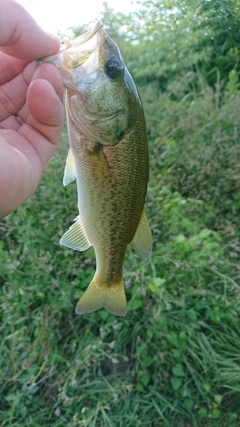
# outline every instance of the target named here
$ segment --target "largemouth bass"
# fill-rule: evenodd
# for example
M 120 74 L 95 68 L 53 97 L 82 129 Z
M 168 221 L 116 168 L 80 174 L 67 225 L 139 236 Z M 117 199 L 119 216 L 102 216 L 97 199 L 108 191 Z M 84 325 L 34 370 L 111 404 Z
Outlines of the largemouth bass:
M 76 178 L 77 184 L 79 213 L 74 223 L 62 237 L 59 243 L 75 250 L 84 251 L 90 247 L 94 247 L 96 258 L 96 271 L 92 281 L 78 303 L 76 309 L 76 314 L 92 312 L 103 307 L 113 314 L 121 316 L 126 315 L 126 299 L 122 274 L 123 263 L 127 245 L 131 242 L 140 258 L 147 258 L 151 253 L 151 233 L 144 207 L 149 172 L 148 149 L 144 113 L 138 92 L 132 78 L 125 65 L 117 46 L 105 32 L 102 24 L 99 20 L 92 29 L 70 42 L 56 55 L 43 59 L 42 62 L 50 62 L 59 68 L 66 90 L 66 112 L 70 147 L 65 168 L 63 183 L 65 186 Z

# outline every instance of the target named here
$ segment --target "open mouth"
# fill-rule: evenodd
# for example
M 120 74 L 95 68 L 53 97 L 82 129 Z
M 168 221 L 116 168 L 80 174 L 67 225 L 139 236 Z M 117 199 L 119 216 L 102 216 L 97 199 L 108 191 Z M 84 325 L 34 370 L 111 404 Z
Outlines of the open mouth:
M 97 21 L 93 28 L 78 37 L 71 42 L 71 46 L 63 50 L 62 53 L 64 61 L 65 66 L 69 69 L 74 69 L 81 65 L 86 61 L 93 51 L 101 45 L 104 39 L 104 34 L 103 25 L 101 21 Z
M 39 63 L 43 63 L 48 62 L 53 63 L 57 68 L 61 68 L 69 70 L 73 70 L 83 64 L 96 49 L 101 46 L 104 40 L 105 33 L 103 29 L 103 25 L 101 21 L 97 21 L 92 29 L 81 35 L 72 41 L 67 41 L 56 55 L 51 56 L 43 58 L 38 60 Z
M 72 43 L 72 46 L 74 46 L 78 47 L 83 44 L 84 44 L 90 40 L 99 30 L 103 25 L 101 21 L 97 21 L 94 26 L 94 27 L 90 29 L 90 30 L 76 38 Z

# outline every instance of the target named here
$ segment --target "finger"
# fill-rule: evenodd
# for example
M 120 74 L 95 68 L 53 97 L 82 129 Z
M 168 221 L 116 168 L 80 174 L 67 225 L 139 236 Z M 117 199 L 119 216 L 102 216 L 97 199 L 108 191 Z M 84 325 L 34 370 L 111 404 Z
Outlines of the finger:
M 63 96 L 63 84 L 61 75 L 59 71 L 54 65 L 47 63 L 38 66 L 35 70 L 32 80 L 43 79 L 48 81 L 53 87 L 55 91 L 61 100 L 62 102 Z
M 26 138 L 37 153 L 40 159 L 43 169 L 47 162 L 55 151 L 60 140 L 62 129 L 64 122 L 64 110 L 61 100 L 53 87 L 49 81 L 41 79 L 35 79 L 30 86 L 27 95 L 27 104 L 29 112 L 29 116 L 26 124 L 23 125 L 18 131 L 20 135 Z M 59 84 L 55 84 L 56 88 Z
M 37 66 L 36 62 L 32 62 L 27 65 L 22 73 L 21 73 L 11 81 L 0 87 L 0 103 L 1 107 L 0 112 L 0 122 L 4 121 L 4 120 L 10 116 L 17 116 L 19 112 L 22 108 L 26 101 L 26 96 L 29 85 L 32 79 Z
M 31 114 L 38 127 L 38 131 L 42 132 L 41 130 L 41 126 L 60 126 L 62 122 L 62 105 L 61 101 L 59 97 L 52 86 L 49 82 L 43 79 L 37 79 L 32 82 L 29 88 L 27 95 L 27 103 L 30 116 Z M 30 118 L 28 120 L 28 124 L 32 123 Z
M 62 101 L 63 89 L 62 79 L 59 72 L 52 64 L 42 64 L 38 68 L 36 62 L 32 62 L 24 69 L 23 73 L 18 76 L 10 83 L 4 84 L 0 90 L 0 103 L 1 107 L 0 116 L 0 128 L 7 129 L 18 130 L 27 120 L 29 113 L 26 100 L 27 91 L 31 80 L 42 79 L 48 80 L 54 88 L 57 94 Z
M 31 60 L 46 56 L 55 54 L 59 50 L 60 44 L 59 40 L 56 36 L 52 36 L 44 31 L 24 8 L 18 3 L 13 0 L 1 0 L 0 29 L 1 27 L 0 36 L 0 47 L 3 52 L 14 57 L 26 60 Z

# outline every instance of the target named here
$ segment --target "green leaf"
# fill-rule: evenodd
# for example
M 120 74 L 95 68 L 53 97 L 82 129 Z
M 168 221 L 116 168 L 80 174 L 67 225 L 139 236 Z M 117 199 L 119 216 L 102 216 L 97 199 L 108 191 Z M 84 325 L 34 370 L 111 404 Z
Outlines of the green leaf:
M 212 417 L 215 419 L 219 418 L 219 417 L 221 413 L 219 409 L 215 408 L 212 410 Z
M 200 408 L 198 411 L 198 417 L 201 419 L 205 417 L 206 417 L 207 413 L 207 409 L 205 408 Z
M 173 374 L 176 376 L 185 376 L 185 374 L 183 370 L 181 365 L 180 364 L 176 364 L 172 369 Z
M 214 399 L 217 404 L 220 404 L 222 400 L 223 396 L 221 395 L 214 395 Z
M 20 415 L 21 413 L 22 418 L 25 418 L 27 414 L 27 407 L 25 405 L 21 404 L 20 411 Z
M 179 334 L 179 339 L 183 340 L 187 340 L 188 337 L 185 331 L 181 331 Z
M 187 240 L 187 238 L 182 234 L 180 234 L 176 236 L 175 241 L 177 243 L 182 244 L 186 242 Z
M 138 309 L 142 307 L 143 305 L 143 300 L 138 298 L 136 298 L 131 300 L 130 300 L 127 305 L 127 306 L 128 311 L 133 311 Z
M 181 358 L 181 352 L 180 354 L 179 350 L 174 350 L 173 353 L 173 357 L 177 359 Z
M 106 310 L 101 310 L 98 312 L 101 319 L 104 320 L 106 320 L 109 316 L 110 318 L 110 313 Z
M 163 286 L 166 281 L 164 278 L 155 278 L 153 281 L 155 285 L 158 289 L 159 286 L 159 288 Z
M 153 361 L 153 357 L 149 356 L 145 356 L 141 363 L 142 363 L 143 366 L 148 367 L 152 365 Z
M 174 377 L 171 379 L 171 383 L 174 390 L 177 391 L 180 387 L 182 383 L 182 380 L 180 378 Z
M 139 377 L 140 382 L 145 386 L 147 386 L 150 380 L 150 375 L 146 373 L 145 374 L 141 374 Z
M 167 139 L 164 141 L 166 145 L 173 147 L 177 146 L 176 145 L 176 141 L 175 140 Z
M 177 334 L 174 332 L 172 330 L 167 338 L 171 344 L 178 348 L 179 348 L 179 341 L 177 337 Z
M 157 287 L 152 283 L 151 282 L 148 286 L 149 290 L 153 293 L 156 293 L 157 289 Z
M 188 412 L 190 412 L 194 404 L 194 401 L 190 398 L 186 398 L 183 403 L 185 408 L 186 408 Z
M 240 83 L 239 84 L 238 74 L 236 70 L 234 69 L 229 72 L 227 86 L 226 84 L 226 89 L 232 94 L 236 93 L 239 89 Z
M 15 321 L 15 325 L 20 325 L 18 324 L 25 323 L 28 319 L 28 317 L 26 316 L 24 316 L 20 318 Z
M 137 383 L 136 386 L 136 390 L 139 391 L 144 391 L 144 387 L 143 387 L 142 383 Z
M 209 383 L 205 383 L 204 382 L 203 387 L 207 393 L 209 393 L 211 389 L 211 387 Z
M 19 398 L 15 395 L 17 394 L 8 394 L 5 398 L 5 400 L 10 401 L 14 401 L 18 399 Z

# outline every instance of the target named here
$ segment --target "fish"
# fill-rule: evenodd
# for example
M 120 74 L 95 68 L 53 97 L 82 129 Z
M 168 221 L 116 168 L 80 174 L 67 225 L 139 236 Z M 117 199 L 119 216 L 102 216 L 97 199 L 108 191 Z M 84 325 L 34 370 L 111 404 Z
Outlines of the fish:
M 65 99 L 68 134 L 70 146 L 66 162 L 63 181 L 64 187 L 76 179 L 78 198 L 78 214 L 73 223 L 61 238 L 60 244 L 77 251 L 84 251 L 93 246 L 96 258 L 96 269 L 94 277 L 77 304 L 75 311 L 78 314 L 88 313 L 104 308 L 114 315 L 125 316 L 127 304 L 122 270 L 127 246 L 131 243 L 142 260 L 151 255 L 152 247 L 151 232 L 144 205 L 149 177 L 149 158 L 146 126 L 143 108 L 137 88 L 125 64 L 117 45 L 106 33 L 100 20 L 90 30 L 65 44 L 56 55 L 42 59 L 40 62 L 49 62 L 55 65 L 60 71 L 66 91 Z

